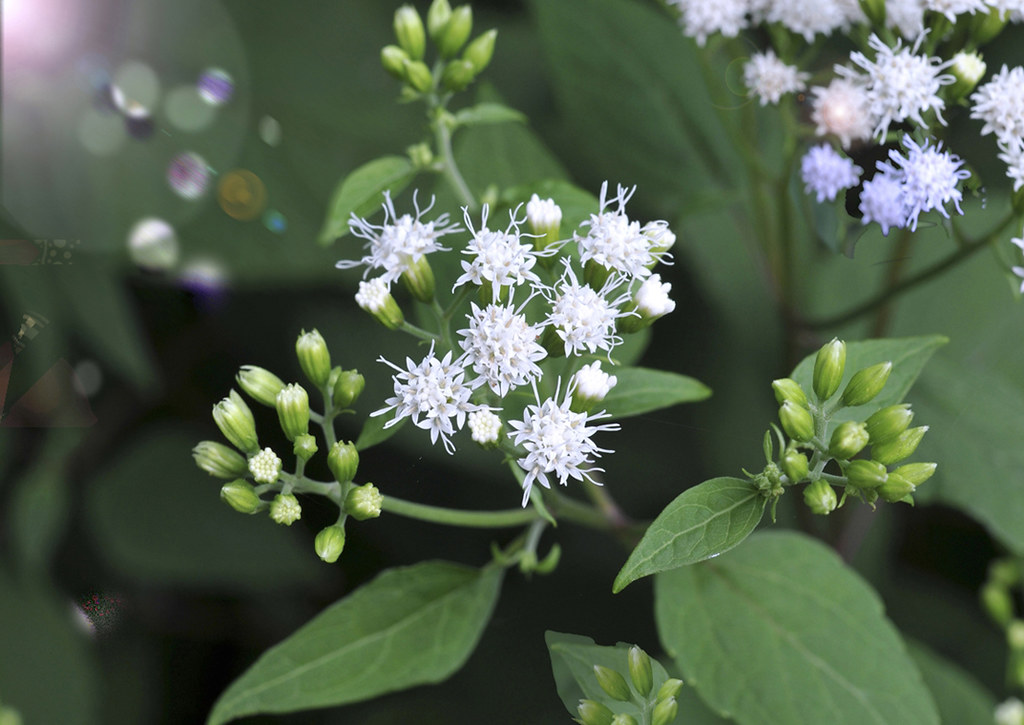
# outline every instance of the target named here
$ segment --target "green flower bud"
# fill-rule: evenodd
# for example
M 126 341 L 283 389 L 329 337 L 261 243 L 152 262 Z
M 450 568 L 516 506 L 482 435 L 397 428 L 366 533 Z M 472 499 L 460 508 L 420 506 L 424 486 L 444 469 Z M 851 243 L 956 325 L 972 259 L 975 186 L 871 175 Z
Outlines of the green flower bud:
M 428 67 L 421 61 L 415 60 L 407 61 L 403 62 L 404 76 L 409 85 L 417 91 L 424 93 L 429 92 L 433 87 L 433 77 Z
M 882 390 L 888 379 L 893 367 L 889 360 L 860 370 L 853 375 L 843 392 L 841 399 L 844 405 L 852 407 L 862 405 L 875 398 Z
M 433 151 L 429 145 L 425 143 L 412 144 L 406 148 L 406 153 L 416 170 L 426 170 L 430 167 L 434 160 L 434 156 Z
M 267 447 L 250 458 L 248 462 L 248 468 L 257 483 L 268 484 L 276 483 L 280 475 L 282 468 L 282 461 L 271 448 Z
M 1021 574 L 1020 569 L 1014 560 L 1010 559 L 1003 559 L 994 561 L 989 565 L 988 572 L 988 579 L 992 582 L 1000 585 L 1004 587 L 1011 587 L 1016 585 L 1020 580 Z
M 1006 629 L 1007 643 L 1011 649 L 1018 652 L 1024 650 L 1024 620 L 1014 619 L 1009 624 Z
M 843 460 L 850 459 L 858 453 L 868 444 L 869 436 L 865 423 L 847 421 L 838 425 L 832 434 L 829 446 L 829 453 L 832 457 Z
M 969 19 L 970 36 L 976 46 L 983 46 L 1000 34 L 1005 27 L 1009 19 L 1009 14 L 993 7 L 986 13 L 976 13 Z
M 871 25 L 878 27 L 885 27 L 886 21 L 886 5 L 885 0 L 859 0 L 859 4 L 861 9 L 869 20 Z
M 892 473 L 898 475 L 905 480 L 916 486 L 918 486 L 928 480 L 934 473 L 937 467 L 937 463 L 911 463 L 896 468 Z
M 387 283 L 382 278 L 378 277 L 368 281 L 360 281 L 358 291 L 355 296 L 355 300 L 360 308 L 368 312 L 387 328 L 392 330 L 397 329 L 403 324 L 404 318 L 401 310 L 391 294 Z
M 675 697 L 671 697 L 658 701 L 654 708 L 652 715 L 652 725 L 667 725 L 675 720 L 678 710 L 678 705 Z
M 220 498 L 238 512 L 249 514 L 255 513 L 263 507 L 263 503 L 259 498 L 251 484 L 242 479 L 238 479 L 221 486 Z
M 260 367 L 249 365 L 241 367 L 236 379 L 243 391 L 256 401 L 268 407 L 274 407 L 277 395 L 284 386 L 283 382 L 274 374 Z
M 289 526 L 293 523 L 301 518 L 301 507 L 295 496 L 291 494 L 278 494 L 270 505 L 270 516 L 276 523 Z
M 631 715 L 627 713 L 619 713 L 614 716 L 611 725 L 638 725 L 637 720 Z
M 801 407 L 806 407 L 808 402 L 806 395 L 801 385 L 791 378 L 783 378 L 772 381 L 772 386 L 778 404 L 781 405 L 788 400 Z
M 614 699 L 625 702 L 631 700 L 631 692 L 629 687 L 622 675 L 613 669 L 600 665 L 593 666 L 595 676 L 599 685 L 604 692 Z
M 444 89 L 450 91 L 457 92 L 462 90 L 472 83 L 478 73 L 472 62 L 467 60 L 453 60 L 447 64 L 442 74 L 441 80 L 441 84 Z
M 892 464 L 903 460 L 912 455 L 920 443 L 929 426 L 920 426 L 908 429 L 894 439 L 877 444 L 872 444 L 871 453 L 872 458 L 886 464 Z
M 1006 627 L 1012 619 L 1014 608 L 1011 596 L 1007 589 L 989 582 L 981 589 L 980 594 L 981 603 L 988 614 L 995 622 L 1001 626 Z
M 308 393 L 301 385 L 294 383 L 285 386 L 276 398 L 276 407 L 281 427 L 288 439 L 294 441 L 296 437 L 307 433 L 310 416 Z
M 355 369 L 342 371 L 334 383 L 332 399 L 335 406 L 341 409 L 349 408 L 359 397 L 365 386 L 365 378 Z
M 466 42 L 472 31 L 472 11 L 469 5 L 461 5 L 453 11 L 445 27 L 443 35 L 436 41 L 442 58 L 450 58 L 455 56 Z
M 360 486 L 353 487 L 349 490 L 344 503 L 344 511 L 357 520 L 362 521 L 381 516 L 383 497 L 380 493 L 378 488 L 371 483 Z
M 435 289 L 435 279 L 429 262 L 426 256 L 421 256 L 418 260 L 412 261 L 408 264 L 406 270 L 401 277 L 403 283 L 414 297 L 421 302 L 428 304 L 433 301 Z
M 628 650 L 627 657 L 628 669 L 633 686 L 642 697 L 646 697 L 650 692 L 653 686 L 653 679 L 651 659 L 644 650 L 635 645 Z
M 806 504 L 814 514 L 822 515 L 826 515 L 835 510 L 838 504 L 838 500 L 834 489 L 823 479 L 819 479 L 806 486 L 803 492 L 803 497 Z
M 843 341 L 834 338 L 830 342 L 825 344 L 817 353 L 813 371 L 813 389 L 819 400 L 824 401 L 833 396 L 840 384 L 844 373 L 846 354 L 846 347 Z
M 394 45 L 387 45 L 382 48 L 381 53 L 381 63 L 384 69 L 391 75 L 397 79 L 402 81 L 406 80 L 404 63 L 411 60 L 408 54 L 398 46 Z
M 596 701 L 585 699 L 581 699 L 577 707 L 577 713 L 579 717 L 579 721 L 584 725 L 611 725 L 615 714 L 605 705 Z
M 497 29 L 490 29 L 473 40 L 466 48 L 462 55 L 462 59 L 471 63 L 476 74 L 478 74 L 485 69 L 490 62 L 493 56 L 497 33 Z
M 228 397 L 223 399 L 213 407 L 213 416 L 216 424 L 227 439 L 237 448 L 248 454 L 254 453 L 259 449 L 253 415 L 241 396 L 236 391 L 231 390 Z
M 244 476 L 248 469 L 245 458 L 232 448 L 220 443 L 212 441 L 202 441 L 194 447 L 192 453 L 197 466 L 216 478 L 229 479 Z
M 560 233 L 560 226 L 562 218 L 562 211 L 560 207 L 552 198 L 541 199 L 535 192 L 526 205 L 526 211 L 527 225 L 535 236 L 532 240 L 534 248 L 538 251 L 543 251 L 558 241 Z M 543 264 L 551 261 L 551 257 L 545 257 L 540 259 Z
M 885 483 L 878 487 L 877 492 L 886 502 L 893 503 L 901 501 L 913 493 L 915 489 L 915 485 L 900 476 L 894 472 L 890 472 Z
M 885 483 L 888 477 L 887 467 L 878 461 L 859 459 L 851 462 L 845 469 L 845 474 L 850 484 L 857 488 L 866 489 L 874 489 Z
M 317 451 L 318 447 L 314 436 L 307 434 L 296 436 L 294 441 L 293 452 L 297 457 L 304 461 L 310 460 Z
M 414 60 L 420 60 L 424 57 L 426 37 L 423 24 L 419 14 L 412 5 L 403 5 L 394 13 L 394 27 L 395 35 L 401 48 Z
M 344 484 L 352 481 L 357 471 L 359 460 L 359 454 L 353 442 L 337 441 L 332 447 L 328 454 L 328 465 L 337 482 Z
M 895 439 L 907 429 L 914 416 L 910 404 L 899 404 L 882 408 L 871 415 L 865 422 L 871 444 L 876 444 L 885 442 Z
M 656 701 L 661 701 L 670 698 L 675 698 L 681 691 L 684 685 L 682 680 L 675 678 L 669 678 L 661 685 L 656 696 Z
M 451 8 L 448 0 L 434 0 L 431 4 L 427 14 L 427 29 L 431 39 L 437 42 L 442 35 L 452 14 Z
M 787 447 L 780 462 L 782 470 L 789 479 L 791 483 L 797 483 L 806 478 L 809 472 L 809 464 L 807 456 L 792 447 Z
M 331 359 L 325 340 L 317 330 L 313 328 L 311 332 L 302 331 L 296 342 L 296 353 L 301 367 L 308 380 L 318 389 L 323 388 L 331 372 Z
M 319 532 L 315 539 L 315 549 L 318 556 L 326 563 L 333 563 L 337 561 L 344 547 L 345 541 L 345 531 L 343 527 L 338 525 L 334 525 L 326 527 Z
M 814 435 L 814 420 L 808 409 L 786 400 L 779 409 L 779 417 L 783 428 L 790 437 L 801 442 L 809 441 Z
M 986 66 L 979 53 L 959 51 L 952 57 L 953 63 L 949 70 L 956 80 L 947 90 L 948 97 L 951 103 L 967 97 L 976 87 L 986 71 Z

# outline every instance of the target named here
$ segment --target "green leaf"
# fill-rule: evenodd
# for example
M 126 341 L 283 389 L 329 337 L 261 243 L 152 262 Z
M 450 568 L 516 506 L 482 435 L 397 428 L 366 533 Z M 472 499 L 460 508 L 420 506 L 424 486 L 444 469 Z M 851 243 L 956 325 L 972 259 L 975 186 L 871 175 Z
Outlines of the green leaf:
M 393 420 L 393 416 L 382 415 L 367 418 L 355 443 L 356 449 L 362 451 L 387 440 L 402 428 L 407 418 L 403 418 L 397 423 L 385 429 L 387 423 Z
M 955 723 L 959 725 L 992 725 L 994 711 L 997 704 L 993 696 L 966 671 L 917 642 L 908 639 L 907 644 L 910 654 L 917 665 L 936 703 L 943 723 Z
M 286 712 L 351 703 L 420 684 L 442 682 L 462 666 L 475 647 L 490 616 L 499 593 L 503 569 L 488 566 L 480 570 L 439 561 L 431 561 L 385 571 L 368 584 L 333 605 L 267 652 L 220 696 L 208 720 L 208 725 L 219 725 L 241 716 L 258 713 Z
M 617 576 L 613 585 L 613 592 L 619 592 L 636 579 L 656 573 L 695 563 L 718 555 L 738 545 L 751 533 L 760 521 L 765 507 L 765 500 L 749 481 L 735 478 L 719 477 L 704 482 L 683 492 L 666 507 L 651 524 Z
M 364 216 L 378 208 L 382 202 L 382 192 L 390 190 L 393 199 L 403 190 L 417 173 L 408 158 L 396 156 L 386 156 L 374 160 L 356 169 L 340 182 L 333 193 L 325 223 L 319 238 L 321 244 L 328 245 L 349 233 L 349 220 L 351 215 Z
M 862 368 L 890 360 L 893 364 L 893 369 L 881 393 L 866 405 L 840 409 L 832 418 L 833 423 L 851 420 L 861 421 L 877 410 L 901 402 L 934 352 L 949 340 L 940 334 L 916 337 L 847 342 L 847 354 L 843 379 L 838 390 L 840 394 L 852 376 Z M 790 376 L 802 385 L 810 396 L 814 362 L 817 352 L 802 359 Z
M 711 395 L 711 389 L 693 378 L 671 372 L 635 367 L 613 369 L 618 381 L 605 398 L 602 404 L 606 411 L 614 418 L 623 418 L 662 409 L 681 403 L 695 402 L 706 399 Z
M 483 102 L 461 110 L 454 115 L 458 124 L 464 126 L 512 122 L 522 123 L 526 121 L 524 114 L 500 103 L 490 102 Z
M 934 704 L 897 631 L 885 617 L 877 594 L 824 545 L 795 532 L 762 532 L 749 538 L 747 544 L 714 560 L 660 574 L 655 581 L 655 616 L 662 642 L 676 661 L 685 678 L 714 710 L 743 724 L 772 725 L 889 725 L 938 725 L 939 718 Z

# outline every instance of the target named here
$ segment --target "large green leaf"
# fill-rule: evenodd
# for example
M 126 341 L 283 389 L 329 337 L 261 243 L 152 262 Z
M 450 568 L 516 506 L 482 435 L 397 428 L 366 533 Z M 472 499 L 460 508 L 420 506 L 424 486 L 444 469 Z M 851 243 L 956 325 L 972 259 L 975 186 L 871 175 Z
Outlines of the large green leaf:
M 766 501 L 750 482 L 738 478 L 720 477 L 704 482 L 683 492 L 666 507 L 651 524 L 617 576 L 612 589 L 617 593 L 634 580 L 656 573 L 695 563 L 718 555 L 738 545 L 752 532 L 762 518 Z
M 415 685 L 443 681 L 462 666 L 475 647 L 490 616 L 499 593 L 503 570 L 492 566 L 478 570 L 445 562 L 431 561 L 386 571 L 368 584 L 333 605 L 267 652 L 220 696 L 208 720 L 208 725 L 217 725 L 251 713 L 286 712 L 351 703 Z
M 662 409 L 681 403 L 694 402 L 706 399 L 711 395 L 711 390 L 700 382 L 692 378 L 672 372 L 635 367 L 614 368 L 617 381 L 602 403 L 602 407 L 614 418 L 623 418 Z
M 908 649 L 919 669 L 936 703 L 943 723 L 954 723 L 958 725 L 991 725 L 996 704 L 994 697 L 988 692 L 966 671 L 915 641 L 907 641 Z
M 349 233 L 349 222 L 351 215 L 364 216 L 376 210 L 381 204 L 383 191 L 390 191 L 392 198 L 396 197 L 417 173 L 408 158 L 396 156 L 386 156 L 374 160 L 354 170 L 338 184 L 330 202 L 326 220 L 319 238 L 321 244 L 330 244 Z
M 897 631 L 884 616 L 882 604 L 875 592 L 824 545 L 794 532 L 763 532 L 750 537 L 746 544 L 717 559 L 659 574 L 655 581 L 655 612 L 658 629 L 667 651 L 675 657 L 685 680 L 693 685 L 712 708 L 740 723 L 763 725 L 890 725 L 938 725 L 937 710 Z
M 840 394 L 853 375 L 863 368 L 886 361 L 893 362 L 893 369 L 881 393 L 874 399 L 865 405 L 842 409 L 833 416 L 833 421 L 863 420 L 877 410 L 901 402 L 934 352 L 949 340 L 938 334 L 918 337 L 847 342 L 847 353 L 843 380 L 839 388 Z M 790 374 L 811 396 L 813 369 L 816 352 L 804 358 Z

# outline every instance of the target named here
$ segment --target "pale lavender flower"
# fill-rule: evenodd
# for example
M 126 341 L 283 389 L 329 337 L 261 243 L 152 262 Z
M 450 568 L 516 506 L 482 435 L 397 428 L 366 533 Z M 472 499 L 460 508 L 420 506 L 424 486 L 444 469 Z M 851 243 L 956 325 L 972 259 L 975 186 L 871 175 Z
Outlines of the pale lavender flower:
M 783 95 L 804 90 L 809 74 L 801 71 L 795 66 L 786 64 L 776 56 L 773 50 L 770 49 L 762 53 L 755 53 L 744 65 L 744 83 L 751 93 L 759 99 L 760 105 L 777 104 Z
M 822 144 L 808 150 L 801 162 L 801 173 L 807 193 L 815 193 L 817 203 L 827 200 L 831 201 L 835 199 L 839 191 L 851 188 L 857 185 L 862 169 L 854 164 L 852 160 L 842 156 L 827 144 Z
M 912 232 L 916 231 L 919 214 L 935 209 L 945 217 L 950 218 L 945 205 L 951 202 L 959 214 L 963 214 L 960 204 L 962 193 L 957 187 L 959 182 L 970 177 L 971 173 L 961 167 L 962 161 L 958 156 L 942 151 L 941 141 L 931 147 L 927 139 L 923 145 L 919 145 L 906 135 L 902 142 L 907 151 L 905 156 L 897 150 L 890 150 L 889 157 L 896 166 L 896 173 L 902 182 L 903 198 Z
M 906 226 L 908 219 L 902 181 L 892 172 L 891 167 L 887 167 L 868 180 L 864 182 L 860 196 L 859 208 L 862 214 L 862 223 L 867 224 L 875 221 L 881 226 L 883 234 L 887 236 L 891 227 L 901 228 Z
M 846 78 L 835 78 L 825 87 L 812 87 L 811 92 L 813 97 L 811 119 L 816 125 L 816 135 L 832 134 L 837 137 L 844 148 L 849 148 L 852 142 L 865 140 L 870 137 L 875 123 L 870 111 L 870 101 L 864 83 Z

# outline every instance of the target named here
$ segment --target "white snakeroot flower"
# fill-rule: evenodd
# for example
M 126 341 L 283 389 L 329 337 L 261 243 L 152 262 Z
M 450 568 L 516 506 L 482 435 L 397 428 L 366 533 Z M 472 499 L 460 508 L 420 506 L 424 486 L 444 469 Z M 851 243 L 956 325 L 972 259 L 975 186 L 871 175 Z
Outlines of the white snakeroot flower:
M 473 236 L 463 253 L 472 256 L 472 261 L 462 261 L 463 274 L 456 280 L 453 289 L 469 282 L 481 286 L 487 282 L 492 288 L 492 300 L 498 301 L 503 287 L 514 287 L 528 281 L 532 284 L 537 284 L 541 281 L 532 270 L 538 257 L 546 254 L 536 252 L 531 245 L 521 243 L 519 225 L 522 220 L 515 219 L 515 212 L 510 212 L 510 223 L 505 231 L 492 231 L 486 226 L 489 209 L 485 203 L 482 212 L 482 227 L 474 232 L 468 209 L 463 208 L 467 228 L 472 232 Z
M 942 151 L 941 141 L 931 147 L 927 139 L 923 145 L 918 145 L 908 134 L 903 137 L 903 144 L 907 151 L 905 157 L 896 149 L 889 151 L 890 160 L 898 167 L 893 171 L 900 180 L 903 188 L 903 199 L 912 231 L 916 231 L 919 214 L 936 209 L 945 217 L 950 218 L 944 204 L 952 202 L 958 214 L 963 214 L 960 204 L 962 193 L 957 187 L 959 182 L 972 176 L 968 170 L 960 168 L 962 161 L 958 156 Z
M 942 86 L 956 82 L 953 75 L 939 73 L 952 64 L 952 60 L 941 62 L 940 58 L 915 55 L 925 35 L 920 35 L 911 48 L 902 48 L 902 40 L 898 40 L 895 48 L 890 48 L 873 33 L 867 44 L 876 51 L 874 61 L 858 51 L 851 53 L 851 62 L 865 70 L 867 92 L 872 116 L 877 120 L 873 134 L 883 141 L 891 123 L 912 119 L 919 125 L 927 127 L 921 114 L 933 109 L 941 124 L 946 125 L 940 113 L 945 104 L 938 94 Z M 849 68 L 837 65 L 835 69 L 839 75 L 855 80 L 860 78 L 858 73 Z
M 457 362 L 466 367 L 472 367 L 478 377 L 469 383 L 474 389 L 485 383 L 502 398 L 511 390 L 540 378 L 543 372 L 536 363 L 548 355 L 538 341 L 543 326 L 529 324 L 524 315 L 518 314 L 511 304 L 503 306 L 491 304 L 481 309 L 473 302 L 469 319 L 469 328 L 457 331 L 465 338 L 459 342 L 465 352 Z
M 562 218 L 562 211 L 558 204 L 551 198 L 541 200 L 535 192 L 526 205 L 526 215 L 527 221 L 534 232 L 541 233 L 549 229 L 555 229 L 560 226 Z
M 576 396 L 596 402 L 604 399 L 617 382 L 617 377 L 601 370 L 601 361 L 599 360 L 588 365 L 584 365 L 577 371 L 572 380 L 572 385 L 575 389 Z
M 970 117 L 985 121 L 980 134 L 994 133 L 999 142 L 1010 148 L 1021 148 L 1024 144 L 1024 68 L 1018 67 L 1010 69 L 1004 64 L 1001 70 L 987 83 L 978 88 L 970 97 L 973 104 Z
M 635 186 L 629 189 L 619 185 L 615 197 L 607 199 L 608 182 L 604 181 L 601 188 L 599 213 L 590 215 L 590 219 L 581 223 L 580 227 L 589 227 L 588 235 L 582 237 L 574 232 L 574 239 L 578 246 L 582 262 L 586 263 L 590 260 L 629 279 L 649 276 L 651 266 L 669 256 L 666 252 L 656 248 L 653 239 L 645 233 L 639 222 L 631 221 L 625 213 L 625 206 L 635 191 Z M 617 209 L 605 211 L 613 202 L 617 202 Z
M 761 106 L 777 104 L 784 94 L 805 90 L 809 74 L 801 71 L 795 66 L 789 65 L 778 58 L 772 49 L 762 53 L 755 53 L 744 66 L 744 82 L 749 91 L 759 99 Z
M 434 199 L 426 209 L 419 209 L 414 193 L 415 218 L 411 214 L 397 215 L 389 191 L 384 191 L 385 220 L 383 225 L 375 225 L 353 214 L 349 223 L 352 235 L 368 240 L 368 254 L 358 260 L 342 260 L 336 263 L 336 268 L 347 269 L 365 265 L 364 277 L 373 269 L 384 269 L 383 279 L 392 283 L 429 253 L 448 250 L 437 242 L 441 236 L 462 230 L 458 224 L 449 224 L 448 214 L 443 214 L 433 221 L 425 223 L 419 219 L 433 207 Z
M 924 0 L 886 0 L 886 25 L 891 28 L 896 28 L 903 37 L 909 40 L 917 38 L 924 30 Z
M 1015 697 L 1011 697 L 997 706 L 994 713 L 994 719 L 995 725 L 1024 725 L 1024 702 Z
M 1024 0 L 987 0 L 987 5 L 999 12 L 1000 18 L 1009 14 L 1011 22 L 1020 22 L 1021 17 L 1024 12 Z
M 906 226 L 908 219 L 902 182 L 889 167 L 883 168 L 884 164 L 879 163 L 880 172 L 864 183 L 861 191 L 859 208 L 862 214 L 862 224 L 876 222 L 881 226 L 883 235 L 887 236 L 891 227 L 902 228 Z
M 656 220 L 645 224 L 640 231 L 652 241 L 652 251 L 659 252 L 666 252 L 672 248 L 675 244 L 677 239 L 675 233 L 671 231 L 666 221 L 662 220 Z M 661 261 L 669 264 L 668 260 L 663 258 Z
M 848 23 L 847 10 L 838 0 L 776 0 L 767 8 L 766 17 L 767 22 L 778 22 L 794 33 L 801 34 L 808 43 L 813 43 L 816 34 L 829 35 L 835 30 L 843 27 Z
M 847 78 L 834 78 L 827 87 L 814 87 L 810 90 L 813 96 L 811 120 L 816 124 L 816 135 L 832 134 L 838 138 L 843 148 L 849 148 L 854 141 L 861 141 L 870 138 L 875 122 L 871 114 L 870 101 L 864 83 Z
M 267 447 L 253 456 L 248 460 L 248 467 L 255 481 L 262 484 L 274 484 L 278 479 L 282 469 L 282 461 L 271 448 Z
M 635 295 L 634 302 L 638 313 L 647 318 L 656 318 L 672 312 L 676 306 L 675 302 L 668 296 L 672 286 L 671 283 L 662 283 L 659 274 L 654 274 L 642 283 Z
M 961 81 L 971 84 L 972 87 L 978 83 L 984 75 L 987 67 L 980 55 L 976 52 L 967 52 L 961 51 L 953 55 L 953 63 L 951 67 L 954 75 Z
M 816 201 L 820 203 L 827 199 L 832 202 L 841 190 L 849 189 L 857 185 L 862 169 L 854 164 L 852 160 L 842 156 L 827 144 L 822 144 L 808 150 L 801 162 L 801 173 L 805 186 L 805 193 L 816 193 Z
M 427 356 L 418 364 L 406 358 L 407 369 L 403 370 L 382 357 L 378 360 L 399 372 L 393 376 L 395 395 L 385 400 L 386 406 L 370 414 L 376 416 L 395 410 L 394 418 L 385 424 L 385 429 L 394 425 L 407 415 L 417 427 L 430 431 L 432 444 L 440 437 L 448 454 L 454 453 L 455 448 L 449 437 L 463 427 L 467 414 L 484 408 L 470 402 L 471 389 L 464 381 L 465 371 L 451 360 L 452 354 L 449 350 L 441 360 L 434 355 L 432 344 Z
M 1024 148 L 1010 148 L 1002 146 L 1002 153 L 1000 153 L 998 158 L 1007 164 L 1007 175 L 1013 182 L 1013 189 L 1016 193 L 1024 184 Z
M 683 27 L 684 34 L 695 39 L 699 46 L 704 47 L 708 36 L 719 33 L 726 37 L 736 37 L 748 24 L 747 20 L 748 4 L 747 0 L 717 0 L 713 3 L 706 0 L 666 0 L 681 12 L 680 23 Z
M 605 413 L 589 414 L 570 410 L 573 391 L 570 385 L 563 400 L 558 402 L 558 393 L 541 403 L 538 395 L 536 404 L 526 405 L 522 421 L 513 420 L 508 423 L 515 430 L 508 433 L 514 444 L 523 447 L 527 454 L 516 462 L 526 473 L 523 483 L 524 493 L 521 505 L 526 506 L 534 483 L 550 488 L 549 476 L 554 476 L 560 484 L 566 485 L 569 478 L 599 484 L 592 477 L 592 473 L 604 470 L 591 465 L 601 453 L 610 453 L 611 450 L 599 448 L 591 439 L 596 432 L 620 430 L 618 424 L 590 425 L 595 420 L 610 417 Z
M 369 282 L 360 280 L 358 290 L 355 296 L 355 300 L 360 308 L 371 313 L 377 313 L 383 310 L 387 300 L 391 297 L 388 282 L 382 277 L 372 278 Z
M 471 412 L 468 417 L 467 424 L 470 430 L 472 439 L 476 442 L 483 445 L 493 444 L 497 442 L 501 429 L 502 423 L 500 418 L 488 409 Z
M 584 350 L 594 354 L 599 348 L 609 353 L 614 346 L 623 341 L 615 332 L 616 320 L 625 314 L 618 308 L 630 298 L 626 292 L 610 302 L 605 296 L 618 285 L 619 281 L 613 275 L 599 291 L 586 284 L 580 284 L 567 259 L 564 273 L 555 287 L 544 291 L 545 296 L 553 308 L 544 322 L 554 327 L 557 335 L 563 340 L 566 356 L 583 354 Z
M 926 9 L 942 14 L 952 23 L 957 23 L 957 15 L 969 13 L 973 15 L 976 11 L 987 12 L 985 0 L 924 0 Z

